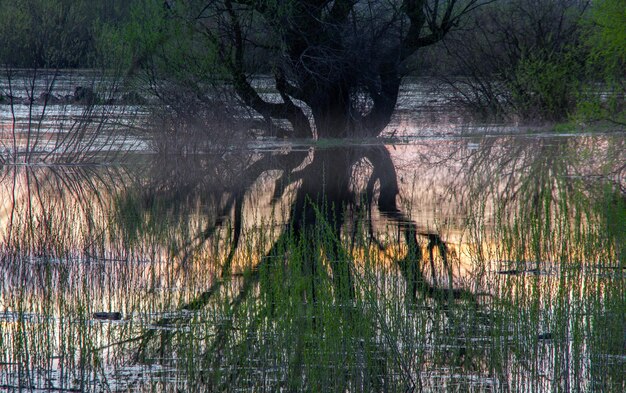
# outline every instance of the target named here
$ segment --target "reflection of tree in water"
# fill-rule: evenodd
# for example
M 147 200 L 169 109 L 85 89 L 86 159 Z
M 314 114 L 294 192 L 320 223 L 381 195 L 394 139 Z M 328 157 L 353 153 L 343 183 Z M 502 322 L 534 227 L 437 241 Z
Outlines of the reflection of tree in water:
M 200 310 L 210 305 L 230 279 L 233 260 L 241 240 L 244 197 L 246 190 L 266 171 L 283 170 L 274 188 L 274 200 L 278 200 L 292 184 L 296 185 L 290 206 L 290 221 L 258 264 L 246 272 L 230 298 L 224 323 L 219 325 L 201 353 L 209 384 L 243 379 L 246 371 L 236 369 L 240 361 L 233 353 L 254 354 L 253 346 L 264 346 L 254 332 L 270 320 L 275 322 L 287 317 L 279 312 L 283 299 L 275 296 L 287 296 L 301 307 L 302 320 L 288 322 L 298 338 L 289 349 L 294 352 L 287 356 L 288 380 L 301 379 L 310 369 L 305 360 L 311 347 L 304 336 L 314 331 L 322 341 L 327 322 L 316 306 L 318 297 L 330 296 L 336 305 L 354 305 L 360 297 L 354 247 L 373 247 L 382 250 L 391 245 L 379 241 L 372 225 L 374 211 L 390 219 L 400 235 L 398 240 L 407 252 L 394 260 L 405 281 L 406 298 L 416 300 L 420 297 L 435 299 L 437 307 L 448 308 L 456 298 L 477 305 L 475 296 L 466 290 L 452 287 L 452 278 L 445 282 L 425 276 L 425 262 L 434 274 L 433 260 L 437 253 L 448 270 L 448 246 L 438 234 L 424 232 L 397 207 L 398 177 L 389 153 L 384 146 L 316 149 L 312 154 L 305 152 L 267 155 L 257 159 L 237 178 L 241 180 L 235 188 L 228 188 L 229 196 L 222 205 L 222 215 L 233 212 L 233 239 L 219 278 L 212 286 L 182 307 L 188 310 Z M 449 193 L 466 200 L 470 214 L 484 215 L 485 202 L 489 197 L 498 202 L 496 210 L 508 214 L 500 224 L 516 230 L 508 234 L 513 245 L 511 259 L 539 263 L 550 259 L 550 254 L 562 251 L 548 244 L 556 241 L 555 232 L 563 239 L 574 234 L 567 222 L 573 212 L 590 209 L 589 201 L 609 182 L 613 190 L 620 190 L 619 174 L 624 170 L 619 150 L 602 140 L 570 139 L 534 139 L 522 140 L 494 138 L 481 140 L 481 145 L 468 151 L 452 149 L 446 157 L 439 157 L 434 165 L 460 168 L 457 176 L 439 180 Z M 376 316 L 355 306 L 335 308 L 338 322 L 364 343 L 357 353 L 393 356 L 394 346 L 386 343 Z M 139 353 L 141 357 L 167 350 L 174 339 L 175 333 L 150 331 L 144 334 Z M 268 275 L 277 274 L 282 268 L 290 271 L 301 280 L 297 291 L 279 291 L 267 282 Z M 238 334 L 236 316 L 246 312 L 245 302 L 253 298 L 262 303 L 244 334 Z M 364 365 L 371 380 L 363 382 L 375 388 L 386 384 L 386 364 L 373 361 Z M 217 218 L 203 233 L 206 241 L 224 221 Z M 163 326 L 184 323 L 183 319 L 170 318 L 159 321 Z M 357 239 L 358 225 L 354 222 L 363 223 L 365 239 Z M 230 364 L 234 368 L 220 373 L 220 364 Z M 454 317 L 449 313 L 450 328 L 454 327 Z M 428 165 L 422 161 L 419 170 L 427 170 Z M 371 321 L 367 327 L 354 321 Z M 479 361 L 467 370 L 481 368 Z M 404 371 L 402 364 L 392 367 Z M 408 371 L 402 378 L 412 379 Z M 341 242 L 346 237 L 354 240 Z M 463 349 L 458 356 L 466 355 Z M 290 282 L 280 284 L 289 287 Z
M 358 295 L 354 247 L 375 248 L 382 252 L 395 244 L 385 244 L 377 239 L 372 220 L 373 208 L 396 225 L 407 252 L 395 261 L 406 283 L 406 298 L 409 302 L 423 296 L 445 303 L 460 298 L 474 301 L 470 292 L 437 282 L 436 278 L 429 280 L 423 275 L 421 237 L 427 242 L 426 250 L 432 266 L 437 251 L 446 265 L 447 246 L 437 233 L 420 233 L 417 226 L 396 206 L 399 189 L 396 171 L 389 152 L 381 145 L 316 149 L 312 153 L 299 151 L 283 154 L 270 154 L 257 159 L 239 176 L 236 184 L 222 200 L 221 212 L 203 232 L 200 242 L 207 241 L 225 221 L 221 217 L 232 214 L 232 241 L 218 278 L 207 290 L 180 308 L 187 310 L 200 310 L 209 305 L 231 278 L 233 261 L 242 238 L 245 193 L 264 172 L 282 169 L 282 174 L 275 184 L 272 200 L 280 200 L 291 185 L 296 184 L 290 203 L 290 219 L 264 256 L 244 274 L 241 284 L 232 295 L 225 322 L 218 327 L 202 355 L 206 370 L 217 370 L 233 352 L 246 351 L 255 352 L 249 347 L 260 344 L 249 338 L 255 335 L 255 322 L 248 326 L 247 340 L 237 341 L 235 316 L 239 314 L 238 308 L 250 297 L 256 297 L 258 302 L 266 302 L 258 312 L 267 318 L 279 320 L 287 316 L 278 314 L 276 302 L 298 302 L 303 318 L 293 323 L 294 332 L 303 332 L 294 344 L 288 363 L 290 381 L 301 380 L 306 369 L 307 347 L 305 333 L 317 332 L 322 341 L 329 319 L 317 305 L 330 294 L 337 315 L 333 316 L 352 339 L 361 341 L 360 356 L 373 357 L 378 352 L 378 360 L 364 361 L 370 380 L 361 382 L 380 389 L 386 382 L 384 361 L 380 358 L 384 351 L 391 351 L 394 345 L 382 342 L 373 316 L 356 306 Z M 140 349 L 139 357 L 151 357 L 150 348 L 164 354 L 176 333 L 149 330 L 144 336 Z M 293 299 L 278 299 L 269 276 L 282 269 L 297 269 L 286 275 L 298 276 L 300 290 L 287 292 Z M 219 372 L 208 372 L 211 384 L 244 378 L 242 370 L 231 370 L 230 374 L 219 376 Z M 158 322 L 164 327 L 183 322 L 184 318 L 168 318 Z M 340 354 L 334 367 L 341 368 Z M 293 285 L 284 281 L 283 286 Z M 242 345 L 238 351 L 233 348 Z
M 67 246 L 89 254 L 81 260 L 107 262 L 102 247 L 113 247 L 110 256 L 132 255 L 154 245 L 170 251 L 171 270 L 180 269 L 179 283 L 192 274 L 202 273 L 208 282 L 211 269 L 219 269 L 208 285 L 172 298 L 182 311 L 143 329 L 134 341 L 136 360 L 168 362 L 172 357 L 183 373 L 216 389 L 237 385 L 316 389 L 313 381 L 329 377 L 337 388 L 378 390 L 429 382 L 418 374 L 430 366 L 459 367 L 468 374 L 487 375 L 487 356 L 499 356 L 466 340 L 481 333 L 474 329 L 491 329 L 494 316 L 482 314 L 492 308 L 479 306 L 476 295 L 432 274 L 436 257 L 449 272 L 454 248 L 435 233 L 426 232 L 399 209 L 399 177 L 404 175 L 385 147 L 373 145 L 270 153 L 227 154 L 215 159 L 199 156 L 176 162 L 159 162 L 146 177 L 126 173 L 120 177 L 88 168 L 23 169 L 2 172 L 2 186 L 10 196 L 13 184 L 21 184 L 13 203 L 16 240 L 30 232 L 34 249 L 27 250 L 23 241 L 14 251 L 63 256 Z M 610 199 L 623 200 L 624 141 L 608 138 L 542 139 L 484 138 L 476 149 L 454 142 L 444 157 L 434 156 L 444 148 L 428 146 L 430 160 L 406 163 L 427 187 L 438 185 L 449 194 L 467 202 L 468 216 L 484 217 L 486 200 L 492 195 L 505 215 L 502 225 L 511 230 L 511 260 L 541 262 L 563 251 L 552 246 L 577 243 L 554 240 L 586 233 L 573 231 L 568 219 L 581 211 L 592 223 L 618 228 L 596 244 L 623 245 L 623 225 L 605 211 L 589 211 L 599 206 L 595 201 L 608 186 Z M 263 247 L 252 247 L 259 255 L 241 272 L 240 251 L 250 246 L 245 227 L 255 185 L 273 184 L 271 201 L 288 201 L 289 218 Z M 67 224 L 74 208 L 90 219 L 99 211 L 109 229 L 90 222 L 93 228 L 82 232 L 84 238 L 105 238 L 107 231 L 117 232 L 115 244 L 62 244 L 55 250 L 50 244 L 72 236 L 58 231 L 54 217 Z M 373 249 L 390 257 L 394 268 L 374 267 L 367 276 L 360 260 L 376 260 Z M 34 267 L 5 263 L 5 279 Z M 402 278 L 398 287 L 385 287 L 385 274 L 392 272 Z M 376 215 L 386 217 L 391 226 L 378 233 Z M 403 310 L 388 311 L 395 290 Z M 197 228 L 185 221 L 198 212 L 204 217 Z M 126 286 L 122 268 L 113 285 Z M 614 257 L 616 251 L 607 249 L 602 260 Z M 139 184 L 141 191 L 120 184 L 126 182 Z M 444 177 L 437 170 L 441 167 L 452 168 Z M 146 290 L 137 288 L 133 295 L 146 296 Z M 435 347 L 428 355 L 418 346 Z M 84 299 L 92 303 L 90 286 Z M 391 232 L 398 236 L 389 240 L 383 234 Z M 220 249 L 207 256 L 202 250 Z M 113 203 L 114 216 L 106 217 Z M 36 289 L 35 278 L 26 282 Z M 150 231 L 167 233 L 161 238 Z M 487 323 L 476 320 L 486 316 Z
M 497 224 L 504 228 L 508 239 L 500 239 L 510 243 L 510 260 L 535 262 L 556 260 L 563 250 L 553 246 L 565 242 L 572 243 L 572 239 L 567 239 L 575 230 L 572 219 L 580 221 L 589 228 L 598 223 L 593 220 L 613 220 L 600 211 L 600 204 L 608 203 L 614 205 L 617 200 L 626 200 L 626 145 L 621 136 L 603 138 L 582 136 L 565 138 L 557 136 L 547 137 L 532 137 L 479 138 L 479 145 L 467 150 L 465 145 L 447 152 L 445 156 L 431 157 L 431 164 L 435 166 L 456 164 L 458 171 L 445 186 L 449 193 L 464 198 L 469 216 L 481 217 L 483 226 L 486 213 L 492 214 Z M 490 199 L 493 205 L 486 206 Z

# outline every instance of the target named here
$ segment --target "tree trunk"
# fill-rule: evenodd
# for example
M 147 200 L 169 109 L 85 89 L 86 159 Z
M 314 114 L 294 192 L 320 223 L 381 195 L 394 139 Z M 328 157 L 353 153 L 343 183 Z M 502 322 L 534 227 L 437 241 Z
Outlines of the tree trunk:
M 377 137 L 389 123 L 396 106 L 400 84 L 400 78 L 393 72 L 394 77 L 387 79 L 381 78 L 380 87 L 378 91 L 371 93 L 374 104 L 370 112 L 365 116 L 356 109 L 349 91 L 356 90 L 357 85 L 351 86 L 346 83 L 339 83 L 335 86 L 326 88 L 322 91 L 318 90 L 309 94 L 307 102 L 312 111 L 318 138 L 365 137 Z

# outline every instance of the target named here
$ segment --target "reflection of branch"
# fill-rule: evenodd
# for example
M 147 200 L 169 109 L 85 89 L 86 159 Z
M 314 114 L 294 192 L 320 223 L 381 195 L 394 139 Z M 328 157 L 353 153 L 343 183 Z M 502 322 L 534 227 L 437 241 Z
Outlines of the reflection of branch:
M 435 247 L 437 247 L 442 258 L 443 262 L 444 268 L 448 269 L 447 256 L 447 248 L 445 244 L 439 235 L 434 233 L 427 233 L 422 235 L 427 237 L 429 241 L 427 247 L 429 253 L 429 257 L 431 268 L 431 272 L 433 283 L 433 285 L 437 286 L 436 274 L 435 273 L 434 260 L 433 251 Z
M 208 290 L 202 293 L 193 300 L 180 308 L 180 309 L 193 311 L 201 309 L 205 305 L 207 304 L 213 295 L 231 275 L 232 269 L 232 262 L 238 248 L 241 236 L 242 228 L 242 216 L 243 212 L 242 208 L 243 204 L 243 194 L 242 196 L 237 197 L 234 212 L 233 240 L 232 241 L 229 253 L 225 261 L 219 278 L 212 284 Z
M 296 151 L 278 157 L 270 155 L 258 160 L 247 169 L 240 184 L 236 196 L 231 196 L 223 208 L 222 213 L 214 223 L 206 228 L 195 240 L 199 242 L 198 247 L 211 238 L 216 231 L 224 222 L 223 218 L 234 205 L 234 214 L 233 239 L 229 253 L 221 270 L 219 278 L 205 291 L 201 293 L 188 303 L 180 307 L 179 310 L 198 311 L 209 303 L 213 297 L 227 281 L 231 274 L 232 263 L 239 245 L 243 227 L 243 204 L 245 193 L 264 172 L 274 169 L 283 169 L 287 172 L 294 168 L 299 166 L 309 153 Z M 245 281 L 238 296 L 230 306 L 235 310 L 248 293 L 251 287 L 259 280 L 259 269 L 265 265 L 267 260 L 274 257 L 285 235 L 282 235 L 259 265 L 255 266 L 249 274 L 245 276 Z M 135 358 L 139 359 L 149 343 L 157 335 L 157 330 L 151 330 L 136 339 L 141 342 Z M 154 326 L 167 326 L 173 323 L 178 323 L 190 317 L 184 316 L 172 318 L 163 318 L 156 322 Z M 163 341 L 170 342 L 173 333 L 169 331 L 159 332 Z M 188 249 L 183 257 L 183 263 L 187 260 L 191 252 Z
M 232 328 L 232 318 L 243 301 L 247 296 L 252 288 L 258 281 L 260 277 L 260 271 L 270 264 L 277 256 L 277 250 L 279 250 L 286 236 L 284 233 L 275 243 L 268 253 L 263 257 L 259 263 L 244 274 L 244 281 L 240 290 L 236 298 L 230 303 L 230 315 L 224 318 L 226 322 L 220 325 L 212 346 L 208 353 L 219 353 L 225 344 L 227 332 Z M 229 256 L 230 260 L 227 260 L 223 267 L 219 279 L 214 282 L 207 291 L 203 292 L 191 301 L 177 310 L 197 311 L 200 310 L 208 304 L 214 296 L 225 283 L 228 278 L 233 257 L 239 242 L 238 237 L 233 243 Z M 154 329 L 146 332 L 131 340 L 132 342 L 141 341 L 137 350 L 134 356 L 135 361 L 142 359 L 147 348 L 151 341 L 155 339 L 160 335 L 162 343 L 170 343 L 174 333 L 173 331 L 162 331 Z M 153 325 L 161 327 L 168 326 L 190 319 L 190 316 L 182 316 L 162 318 Z M 219 356 L 215 358 L 219 360 Z
M 367 152 L 367 156 L 374 168 L 372 175 L 368 183 L 368 189 L 372 188 L 376 181 L 380 182 L 380 193 L 378 207 L 380 212 L 398 223 L 399 228 L 403 231 L 408 248 L 407 256 L 397 262 L 409 288 L 409 292 L 415 301 L 418 291 L 429 297 L 437 299 L 445 299 L 448 295 L 455 299 L 466 298 L 474 300 L 474 296 L 470 291 L 452 288 L 452 278 L 449 279 L 449 288 L 439 288 L 435 276 L 433 249 L 437 247 L 444 262 L 444 266 L 448 269 L 447 250 L 445 243 L 438 234 L 430 233 L 421 233 L 417 231 L 417 225 L 408 217 L 397 208 L 396 200 L 399 190 L 395 168 L 388 150 L 383 147 L 377 147 Z M 428 237 L 429 242 L 427 248 L 429 253 L 433 279 L 433 285 L 428 284 L 423 276 L 421 268 L 421 249 L 417 241 L 417 234 Z
M 237 295 L 230 305 L 229 314 L 223 319 L 224 323 L 220 324 L 212 344 L 209 349 L 204 354 L 205 358 L 212 357 L 213 359 L 210 366 L 210 370 L 216 370 L 222 360 L 221 354 L 227 342 L 227 336 L 233 327 L 233 319 L 239 307 L 248 295 L 253 287 L 259 281 L 262 270 L 270 268 L 274 262 L 279 256 L 278 251 L 282 248 L 288 234 L 283 233 L 257 265 L 244 275 L 244 281 Z M 210 386 L 217 386 L 215 381 L 211 381 Z
M 216 219 L 210 224 L 194 239 L 188 242 L 183 248 L 185 250 L 180 263 L 181 268 L 185 267 L 189 258 L 196 250 L 200 249 L 205 242 L 211 238 L 212 238 L 216 231 L 219 230 L 225 221 L 224 217 L 226 217 L 228 213 L 232 208 L 237 198 L 231 195 L 226 202 L 220 212 L 216 215 Z M 196 242 L 198 243 L 194 246 L 190 243 Z M 244 198 L 241 194 L 237 199 Z
M 221 228 L 225 221 L 224 217 L 226 217 L 233 207 L 234 204 L 242 204 L 245 193 L 260 176 L 265 172 L 275 169 L 279 169 L 283 170 L 283 177 L 289 174 L 293 169 L 300 165 L 308 153 L 296 151 L 287 154 L 278 156 L 268 155 L 255 162 L 245 170 L 243 174 L 238 177 L 242 180 L 237 184 L 236 188 L 226 201 L 223 207 L 217 215 L 215 220 L 210 224 L 194 239 L 186 244 L 183 248 L 185 252 L 181 260 L 181 266 L 184 266 L 193 251 L 198 249 L 215 234 L 215 232 Z M 193 241 L 198 244 L 192 246 Z M 234 235 L 239 237 L 239 234 Z

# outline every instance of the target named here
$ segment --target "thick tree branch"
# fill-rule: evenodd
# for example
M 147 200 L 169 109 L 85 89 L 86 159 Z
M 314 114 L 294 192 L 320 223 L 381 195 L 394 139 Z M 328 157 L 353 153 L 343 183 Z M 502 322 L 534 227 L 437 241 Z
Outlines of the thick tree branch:
M 312 131 L 308 119 L 302 110 L 282 93 L 284 103 L 272 103 L 265 101 L 251 85 L 248 80 L 245 72 L 244 59 L 244 41 L 242 28 L 237 14 L 233 8 L 231 0 L 226 0 L 225 5 L 233 28 L 234 60 L 229 57 L 226 59 L 233 78 L 233 84 L 237 93 L 244 103 L 259 113 L 268 120 L 273 119 L 281 119 L 289 121 L 293 128 L 295 136 L 300 137 L 312 137 Z
M 379 70 L 379 86 L 374 86 L 372 82 L 368 88 L 374 104 L 369 114 L 364 117 L 363 122 L 363 128 L 368 136 L 377 136 L 388 124 L 394 111 L 396 106 L 401 79 L 397 72 L 397 64 L 393 59 L 380 65 Z
M 403 62 L 420 48 L 432 45 L 442 40 L 449 31 L 458 24 L 461 18 L 478 7 L 494 2 L 495 0 L 470 0 L 459 10 L 459 5 L 457 0 L 450 0 L 445 3 L 445 9 L 440 11 L 440 1 L 436 0 L 432 7 L 428 4 L 427 0 L 403 0 L 402 9 L 411 22 L 407 33 L 400 46 L 400 57 Z M 429 34 L 422 34 L 426 25 L 428 26 Z M 440 22 L 439 15 L 441 11 L 442 15 Z
M 281 94 L 286 94 L 298 100 L 302 101 L 306 101 L 306 96 L 302 90 L 291 83 L 287 79 L 283 71 L 279 69 L 275 74 L 276 87 Z

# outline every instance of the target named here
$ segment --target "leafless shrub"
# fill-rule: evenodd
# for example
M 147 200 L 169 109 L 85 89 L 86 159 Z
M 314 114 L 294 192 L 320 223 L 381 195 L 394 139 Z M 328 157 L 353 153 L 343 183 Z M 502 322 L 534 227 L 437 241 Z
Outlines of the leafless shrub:
M 81 164 L 93 162 L 107 162 L 117 160 L 142 143 L 136 134 L 138 107 L 127 103 L 115 79 L 99 73 L 89 72 L 82 75 L 54 70 L 18 70 L 5 67 L 0 94 L 3 98 L 0 108 L 2 115 L 0 122 L 0 163 L 9 164 Z
M 446 43 L 446 60 L 454 73 L 463 77 L 441 76 L 441 81 L 455 90 L 454 100 L 480 116 L 490 118 L 552 119 L 566 114 L 570 107 L 581 63 L 580 54 L 575 50 L 580 34 L 580 19 L 588 8 L 590 2 L 586 0 L 514 0 L 507 2 L 497 2 L 478 10 L 459 32 L 452 33 Z
M 237 114 L 238 104 L 234 103 L 234 99 L 226 93 L 225 88 L 220 91 L 216 89 L 207 89 L 208 93 L 199 94 L 174 84 L 161 84 L 158 88 L 152 83 L 152 96 L 157 97 L 157 101 L 151 108 L 148 124 L 149 134 L 149 143 L 153 150 L 160 154 L 172 154 L 183 155 L 207 152 L 215 153 L 221 150 L 229 149 L 242 143 L 247 135 L 239 130 L 252 127 L 250 121 L 245 119 L 242 112 Z

